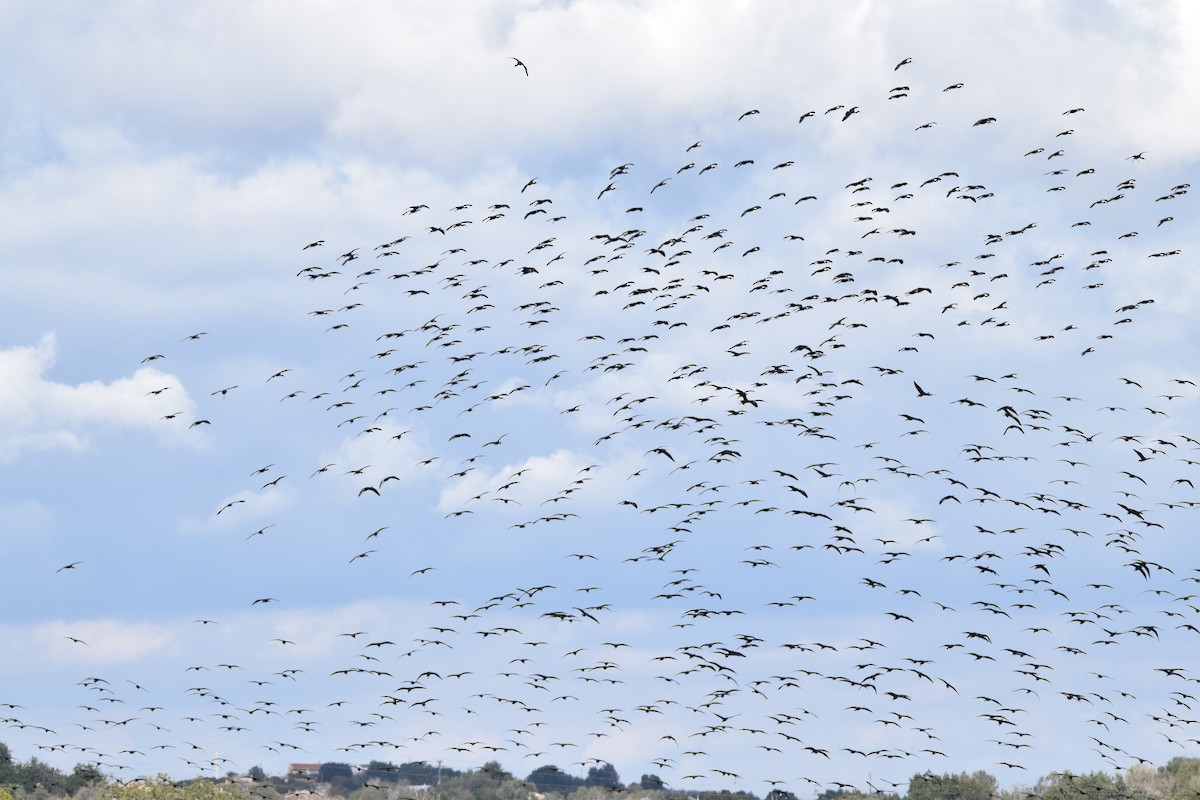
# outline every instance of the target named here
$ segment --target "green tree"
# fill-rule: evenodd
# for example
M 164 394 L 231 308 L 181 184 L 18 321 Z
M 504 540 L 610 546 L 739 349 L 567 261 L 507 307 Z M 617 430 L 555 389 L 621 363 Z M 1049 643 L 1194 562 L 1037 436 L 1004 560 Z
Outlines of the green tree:
M 727 789 L 723 789 L 715 792 L 706 792 L 701 795 L 707 800 L 758 800 L 757 796 L 752 793 L 741 790 L 735 792 Z
M 376 760 L 372 760 L 367 764 L 362 773 L 364 781 L 378 784 L 384 782 L 393 783 L 399 779 L 397 766 L 389 762 L 385 762 Z
M 1095 772 L 1077 775 L 1068 773 L 1055 773 L 1043 779 L 1046 783 L 1039 793 L 1046 800 L 1128 800 L 1125 788 L 1119 779 L 1104 772 Z
M 160 775 L 155 778 L 138 781 L 123 785 L 114 783 L 107 784 L 97 789 L 96 796 L 99 800 L 251 800 L 251 796 L 247 791 L 232 783 L 218 783 L 205 779 L 197 779 L 186 782 L 174 783 L 168 775 Z
M 390 793 L 389 789 L 378 785 L 365 786 L 365 785 L 346 796 L 346 800 L 388 800 Z
M 107 779 L 97 766 L 93 764 L 77 764 L 66 780 L 68 791 L 73 795 L 83 788 L 105 783 Z
M 6 784 L 10 784 L 14 783 L 15 767 L 10 749 L 4 743 L 0 743 L 0 783 Z
M 837 789 L 827 789 L 816 795 L 817 800 L 843 800 L 853 793 L 845 789 L 835 788 Z
M 640 779 L 638 785 L 642 790 L 660 790 L 664 788 L 665 784 L 663 780 L 658 776 L 653 774 L 643 774 Z M 787 798 L 787 800 L 797 800 L 794 798 Z
M 910 779 L 907 796 L 909 800 L 989 800 L 998 791 L 996 778 L 984 771 L 977 771 L 970 774 L 963 772 L 956 775 L 944 774 L 939 776 L 928 772 L 915 775 Z
M 324 783 L 330 783 L 340 779 L 353 778 L 354 774 L 353 769 L 350 764 L 341 762 L 327 762 L 320 765 L 318 780 Z
M 614 793 L 610 788 L 598 785 L 588 786 L 584 785 L 578 788 L 568 796 L 568 800 L 612 800 Z
M 1200 796 L 1200 758 L 1183 757 L 1174 757 L 1157 771 L 1168 783 L 1167 796 L 1173 800 Z
M 398 779 L 406 782 L 410 785 L 423 785 L 432 786 L 438 784 L 442 780 L 454 777 L 461 774 L 459 771 L 430 764 L 424 761 L 403 763 L 394 769 L 394 773 Z
M 441 782 L 429 790 L 428 797 L 432 800 L 530 800 L 536 787 L 529 783 L 516 779 L 502 768 L 498 762 L 490 761 L 479 770 L 466 773 L 460 773 L 448 778 L 444 775 Z
M 511 780 L 513 776 L 503 769 L 502 765 L 497 761 L 493 760 L 487 762 L 480 768 L 479 772 L 496 781 L 502 781 Z
M 55 794 L 62 795 L 68 791 L 67 776 L 52 766 L 32 756 L 29 761 L 16 766 L 13 783 L 22 789 L 23 796 Z
M 527 776 L 526 780 L 535 785 L 539 792 L 555 792 L 565 796 L 582 784 L 581 779 L 571 775 L 555 765 L 544 765 L 534 770 Z
M 1161 767 L 1161 771 L 1175 780 L 1186 782 L 1200 776 L 1200 758 L 1179 756 L 1173 758 Z
M 613 765 L 609 763 L 605 763 L 590 768 L 584 780 L 584 784 L 588 786 L 599 786 L 611 789 L 616 789 L 621 787 L 619 775 Z

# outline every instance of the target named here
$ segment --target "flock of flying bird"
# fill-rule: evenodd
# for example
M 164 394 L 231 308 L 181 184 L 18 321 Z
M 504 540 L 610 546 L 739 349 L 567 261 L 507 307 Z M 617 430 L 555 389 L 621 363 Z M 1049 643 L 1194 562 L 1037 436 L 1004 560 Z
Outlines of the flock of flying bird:
M 245 489 L 213 508 L 225 525 L 282 485 L 330 486 L 380 523 L 355 534 L 329 566 L 331 581 L 357 582 L 363 568 L 410 551 L 400 536 L 421 508 L 441 558 L 405 566 L 389 590 L 425 609 L 371 630 L 339 630 L 329 644 L 343 661 L 327 675 L 290 654 L 300 636 L 262 640 L 280 670 L 254 673 L 257 655 L 188 667 L 198 684 L 167 698 L 120 676 L 81 675 L 78 734 L 41 727 L 41 748 L 95 761 L 126 779 L 168 751 L 186 770 L 249 766 L 213 754 L 255 747 L 291 760 L 502 761 L 515 771 L 561 760 L 582 767 L 608 761 L 660 775 L 668 787 L 899 788 L 914 772 L 980 767 L 1032 782 L 1025 756 L 1037 747 L 1059 764 L 1121 769 L 1195 751 L 1200 741 L 1200 673 L 1178 658 L 1200 647 L 1200 571 L 1185 559 L 1200 445 L 1176 419 L 1198 394 L 1189 374 L 1125 375 L 1111 358 L 1155 312 L 1156 297 L 1131 296 L 1123 274 L 1180 257 L 1173 235 L 1190 187 L 1180 179 L 1152 186 L 1138 174 L 1145 152 L 1108 165 L 1081 164 L 1066 144 L 1088 115 L 1068 108 L 1027 152 L 993 154 L 985 135 L 1004 121 L 955 114 L 963 84 L 922 88 L 897 79 L 883 104 L 806 109 L 795 126 L 851 126 L 919 96 L 934 96 L 941 116 L 907 135 L 961 128 L 968 149 L 1004 164 L 989 174 L 985 158 L 934 173 L 814 180 L 801 152 L 769 157 L 688 141 L 670 174 L 641 174 L 634 162 L 615 166 L 598 182 L 591 207 L 570 208 L 531 177 L 487 204 L 402 205 L 401 232 L 374 246 L 308 242 L 296 277 L 312 302 L 305 319 L 316 347 L 346 360 L 325 384 L 297 385 L 292 365 L 213 389 L 196 420 L 166 409 L 162 422 L 217 438 L 249 380 L 278 389 L 280 408 L 304 408 L 313 430 L 400 462 L 248 464 Z M 256 548 L 283 536 L 286 521 L 238 530 L 237 547 Z M 196 357 L 208 332 L 144 362 Z M 298 596 L 247 598 L 259 614 L 304 600 Z M 477 546 L 496 567 L 457 581 Z M 764 107 L 738 115 L 735 136 L 775 114 Z M 15 702 L 5 706 L 8 725 L 39 728 Z M 139 730 L 158 748 L 110 744 Z M 1030 193 L 1049 217 L 1025 219 Z M 186 623 L 213 630 L 223 621 L 204 617 Z M 89 565 L 65 563 L 63 581 Z

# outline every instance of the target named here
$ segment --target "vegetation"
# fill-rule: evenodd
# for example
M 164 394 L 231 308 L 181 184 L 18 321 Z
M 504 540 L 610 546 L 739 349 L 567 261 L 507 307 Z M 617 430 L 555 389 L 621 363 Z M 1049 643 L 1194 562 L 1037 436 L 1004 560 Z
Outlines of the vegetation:
M 331 762 L 321 764 L 316 776 L 270 776 L 257 766 L 244 775 L 228 774 L 221 780 L 202 777 L 178 782 L 165 775 L 122 782 L 104 774 L 95 765 L 79 764 L 69 774 L 33 758 L 25 762 L 15 762 L 8 747 L 0 742 L 0 800 L 283 800 L 290 795 L 301 800 L 323 797 L 350 800 L 614 800 L 614 794 L 632 800 L 760 800 L 750 792 L 679 790 L 655 775 L 643 774 L 638 781 L 623 783 L 612 764 L 593 765 L 584 775 L 573 775 L 552 764 L 539 766 L 522 779 L 506 771 L 497 761 L 487 762 L 479 770 L 460 771 L 420 761 L 401 764 L 373 761 L 365 765 Z M 1139 765 L 1110 774 L 1102 771 L 1083 774 L 1056 771 L 1030 785 L 1001 790 L 995 777 L 985 771 L 937 774 L 926 772 L 912 776 L 904 793 L 882 789 L 864 781 L 864 789 L 843 785 L 816 794 L 816 800 L 1197 800 L 1200 796 L 1200 758 L 1177 757 L 1162 766 Z M 775 787 L 762 800 L 801 800 L 792 791 Z
M 165 776 L 161 775 L 154 779 L 134 781 L 124 784 L 109 781 L 91 791 L 91 800 L 252 800 L 249 791 L 231 782 L 217 782 L 206 779 L 199 779 L 178 783 Z
M 7 745 L 0 743 L 0 790 L 7 798 L 0 794 L 0 800 L 43 800 L 50 797 L 73 796 L 84 789 L 104 781 L 104 775 L 94 765 L 77 765 L 72 773 L 64 773 L 35 758 L 23 763 L 15 762 Z

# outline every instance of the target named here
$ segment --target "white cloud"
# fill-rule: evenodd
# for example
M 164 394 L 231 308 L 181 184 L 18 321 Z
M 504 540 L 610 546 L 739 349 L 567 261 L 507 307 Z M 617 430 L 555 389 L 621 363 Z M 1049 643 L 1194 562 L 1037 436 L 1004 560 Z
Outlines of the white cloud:
M 221 499 L 210 515 L 202 517 L 189 516 L 182 519 L 179 527 L 186 532 L 213 532 L 244 531 L 249 535 L 253 526 L 267 519 L 271 519 L 293 507 L 300 498 L 296 491 L 284 485 L 280 485 L 261 490 L 242 490 Z
M 365 487 L 372 486 L 382 494 L 420 478 L 428 465 L 417 463 L 430 456 L 426 432 L 415 422 L 406 419 L 402 424 L 385 420 L 374 421 L 379 430 L 345 439 L 333 450 L 322 454 L 320 468 L 328 467 L 327 473 L 317 476 L 324 483 L 328 481 L 343 498 L 355 499 Z
M 44 531 L 53 525 L 55 516 L 53 511 L 42 503 L 35 500 L 26 500 L 17 502 L 0 505 L 0 532 L 7 534 L 14 533 L 20 536 L 28 537 L 30 531 Z
M 547 507 L 539 505 L 569 487 L 572 481 L 580 478 L 583 469 L 594 463 L 581 454 L 566 450 L 558 450 L 546 455 L 531 456 L 517 464 L 506 464 L 494 470 L 476 469 L 443 490 L 439 496 L 438 509 L 447 513 L 470 507 L 471 498 L 481 494 L 494 495 L 514 501 L 527 514 L 534 510 Z M 517 483 L 502 494 L 497 493 L 501 486 L 512 482 Z M 511 504 L 503 503 L 506 508 Z
M 903 56 L 915 59 L 898 78 L 971 82 L 1001 56 L 1009 73 L 1029 86 L 1026 106 L 1060 105 L 1097 78 L 1115 89 L 1096 109 L 1109 117 L 1114 148 L 1153 136 L 1172 155 L 1195 151 L 1188 124 L 1162 125 L 1169 115 L 1196 114 L 1195 87 L 1168 77 L 1192 72 L 1197 55 L 1187 35 L 1197 27 L 1197 12 L 1187 3 L 1157 4 L 1152 17 L 1134 4 L 1109 3 L 1096 13 L 1101 22 L 1031 3 L 967 10 L 935 3 L 933 13 L 914 14 L 911 7 L 859 2 L 852 7 L 770 1 L 749 6 L 710 2 L 664 2 L 652 8 L 631 1 L 557 4 L 483 3 L 462 14 L 457 3 L 398 5 L 360 1 L 350 16 L 316 4 L 287 10 L 265 3 L 195 3 L 184 16 L 130 2 L 87 11 L 79 25 L 65 28 L 29 11 L 19 29 L 37 31 L 35 52 L 13 42 L 13 50 L 34 62 L 30 92 L 52 100 L 55 115 L 88 126 L 117 120 L 137 138 L 172 137 L 200 152 L 253 140 L 286 151 L 345 145 L 386 158 L 418 151 L 448 167 L 495 162 L 505 153 L 534 157 L 547 140 L 626 149 L 647 125 L 699 128 L 699 110 L 789 107 L 779 125 L 794 124 L 791 107 L 858 103 L 868 110 L 887 106 L 873 87 Z M 779 80 L 780 63 L 799 76 L 825 71 L 819 95 L 804 81 Z M 824 70 L 834 53 L 852 49 L 858 56 L 838 70 Z M 929 39 L 931 19 L 955 35 Z M 515 56 L 530 65 L 529 79 L 510 60 Z M 1138 113 L 1109 113 L 1132 101 Z M 1018 29 L 1006 24 L 1015 12 L 1026 22 Z M 1123 58 L 1103 58 L 1118 46 Z M 1051 71 L 1055 82 L 1036 80 Z M 980 107 L 995 103 L 978 95 Z
M 41 623 L 31 630 L 29 641 L 37 651 L 57 662 L 90 663 L 131 663 L 163 651 L 173 640 L 173 633 L 164 626 L 140 622 L 131 622 L 113 619 L 59 620 Z
M 0 352 L 0 460 L 11 461 L 26 451 L 57 450 L 82 450 L 89 446 L 91 435 L 105 428 L 135 428 L 149 430 L 168 440 L 181 441 L 181 427 L 189 421 L 193 405 L 179 379 L 152 367 L 140 367 L 132 376 L 107 383 L 97 380 L 73 385 L 58 382 L 46 377 L 55 360 L 57 346 L 54 334 L 49 332 L 36 345 L 14 347 Z M 163 417 L 177 413 L 177 417 L 169 421 Z

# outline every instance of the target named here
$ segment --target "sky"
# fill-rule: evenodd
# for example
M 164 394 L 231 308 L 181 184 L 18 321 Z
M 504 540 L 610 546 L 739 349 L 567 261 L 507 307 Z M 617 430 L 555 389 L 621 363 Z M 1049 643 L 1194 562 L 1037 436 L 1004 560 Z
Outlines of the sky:
M 609 761 L 626 781 L 651 772 L 675 789 L 888 789 L 921 772 L 989 770 L 1004 786 L 1029 785 L 1052 771 L 1118 770 L 1200 753 L 1195 657 L 1200 641 L 1200 559 L 1193 543 L 1200 460 L 1197 244 L 1190 187 L 1200 156 L 1200 9 L 1182 2 L 414 2 L 111 3 L 7 3 L 1 11 L 4 111 L 0 169 L 0 544 L 4 557 L 0 714 L 13 755 L 63 766 L 94 761 L 115 777 L 286 769 L 289 762 L 430 761 L 465 770 L 494 759 L 519 776 L 549 762 L 576 773 Z

